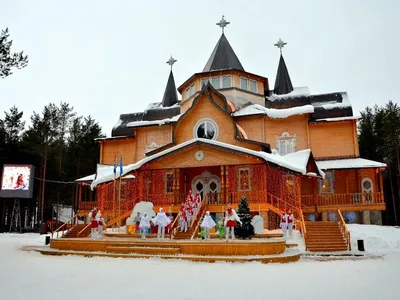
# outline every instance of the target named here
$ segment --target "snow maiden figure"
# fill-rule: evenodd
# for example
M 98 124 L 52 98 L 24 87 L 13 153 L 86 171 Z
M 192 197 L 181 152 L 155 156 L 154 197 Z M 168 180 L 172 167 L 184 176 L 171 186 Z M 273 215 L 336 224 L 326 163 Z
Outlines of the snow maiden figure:
M 236 213 L 236 211 L 232 209 L 231 204 L 228 204 L 228 207 L 225 215 L 225 219 L 224 224 L 226 228 L 226 241 L 229 241 L 229 234 L 231 234 L 231 240 L 233 241 L 235 238 L 235 234 L 234 230 L 236 226 L 236 221 L 240 223 L 242 226 L 242 223 L 240 219 Z
M 205 240 L 209 240 L 210 238 L 210 229 L 217 225 L 216 224 L 212 218 L 209 211 L 207 211 L 205 216 L 201 224 L 201 227 L 204 228 L 205 234 Z
M 165 234 L 165 228 L 170 222 L 170 220 L 165 213 L 163 209 L 164 208 L 160 208 L 159 212 L 156 217 L 152 220 L 153 223 L 158 226 L 158 232 L 157 239 L 160 240 L 164 240 Z
M 141 239 L 145 240 L 146 238 L 146 234 L 148 231 L 150 227 L 149 217 L 148 217 L 146 212 L 144 212 L 142 217 L 141 218 L 139 225 L 139 227 L 141 235 Z

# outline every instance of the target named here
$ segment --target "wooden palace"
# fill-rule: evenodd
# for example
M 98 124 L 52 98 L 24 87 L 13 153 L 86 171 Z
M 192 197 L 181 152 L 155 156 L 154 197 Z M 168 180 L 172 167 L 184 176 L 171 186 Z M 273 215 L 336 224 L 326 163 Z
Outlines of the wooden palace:
M 381 224 L 381 211 L 385 209 L 382 180 L 385 164 L 360 158 L 357 133 L 357 122 L 359 118 L 354 115 L 346 92 L 339 92 L 311 95 L 307 87 L 294 88 L 281 51 L 275 82 L 272 88 L 268 78 L 246 71 L 231 46 L 223 31 L 203 70 L 192 75 L 176 89 L 172 66 L 175 61 L 172 57 L 168 62 L 171 68 L 164 95 L 160 102 L 150 103 L 143 112 L 121 114 L 109 138 L 98 138 L 100 145 L 100 159 L 96 173 L 77 180 L 79 191 L 77 198 L 78 215 L 86 215 L 95 205 L 102 211 L 109 224 L 125 219 L 130 215 L 135 204 L 141 201 L 153 202 L 155 209 L 161 207 L 175 215 L 179 212 L 180 205 L 190 191 L 199 191 L 203 197 L 203 206 L 218 218 L 225 210 L 228 203 L 238 204 L 242 196 L 247 197 L 252 213 L 258 213 L 267 221 L 266 226 L 271 227 L 284 209 L 291 209 L 297 219 L 332 221 L 338 220 L 342 213 L 346 222 Z M 281 50 L 285 44 L 280 39 L 275 45 Z M 224 28 L 228 23 L 223 19 L 217 24 Z M 123 161 L 122 174 L 119 167 L 121 156 Z

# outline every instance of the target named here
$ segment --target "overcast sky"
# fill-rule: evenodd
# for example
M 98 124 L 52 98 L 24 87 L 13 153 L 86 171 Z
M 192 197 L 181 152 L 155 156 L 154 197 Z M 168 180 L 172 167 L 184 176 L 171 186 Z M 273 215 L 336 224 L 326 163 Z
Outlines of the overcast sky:
M 283 53 L 294 86 L 308 86 L 312 94 L 340 91 L 347 91 L 356 115 L 367 106 L 378 104 L 383 105 L 389 100 L 399 103 L 400 67 L 400 0 L 369 1 L 365 0 L 263 1 L 204 0 L 200 1 L 103 1 L 98 0 L 72 1 L 30 1 L 2 0 L 0 4 L 0 30 L 8 27 L 12 38 L 14 51 L 24 50 L 29 56 L 29 64 L 24 70 L 16 70 L 12 76 L 0 80 L 0 111 L 8 110 L 14 104 L 23 110 L 27 120 L 33 111 L 41 111 L 47 103 L 64 101 L 70 103 L 80 115 L 90 115 L 98 121 L 108 136 L 121 113 L 142 111 L 149 103 L 161 101 L 169 73 L 169 66 L 165 63 L 171 54 L 179 61 L 174 66 L 174 74 L 177 87 L 196 72 L 201 72 L 221 34 L 220 28 L 215 25 L 223 14 L 230 23 L 226 29 L 226 35 L 246 71 L 268 77 L 272 88 L 274 83 L 280 51 L 272 45 L 281 37 L 287 44 Z

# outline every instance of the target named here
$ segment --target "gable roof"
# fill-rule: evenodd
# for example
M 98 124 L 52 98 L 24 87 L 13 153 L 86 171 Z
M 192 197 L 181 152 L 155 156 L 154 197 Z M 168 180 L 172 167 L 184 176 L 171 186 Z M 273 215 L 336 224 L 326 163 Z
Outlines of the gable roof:
M 305 151 L 301 151 L 289 159 L 285 156 L 281 156 L 277 154 L 266 153 L 262 151 L 256 151 L 241 147 L 213 140 L 203 139 L 193 139 L 190 140 L 143 159 L 133 164 L 124 167 L 122 175 L 118 171 L 116 175 L 112 174 L 106 174 L 103 176 L 97 176 L 96 180 L 93 181 L 91 186 L 93 190 L 97 185 L 114 180 L 114 175 L 116 179 L 121 175 L 123 176 L 135 170 L 139 169 L 146 164 L 183 149 L 195 145 L 205 145 L 212 146 L 226 150 L 249 155 L 253 157 L 261 159 L 274 166 L 283 168 L 289 171 L 300 174 L 307 175 L 307 165 L 303 164 L 310 158 L 310 152 Z M 320 176 L 324 177 L 323 171 Z
M 244 71 L 243 67 L 230 44 L 229 43 L 223 32 L 208 60 L 202 72 L 207 72 L 217 70 L 232 69 L 236 69 Z
M 177 103 L 178 103 L 178 96 L 176 87 L 172 70 L 171 69 L 169 76 L 164 94 L 162 101 L 162 103 L 161 101 L 163 107 L 169 107 Z
M 147 156 L 151 156 L 176 144 L 175 136 L 178 125 L 194 108 L 203 95 L 207 95 L 206 96 L 216 108 L 220 110 L 230 118 L 234 127 L 234 138 L 239 141 L 260 146 L 265 152 L 271 153 L 270 145 L 269 144 L 257 141 L 246 139 L 242 137 L 242 134 L 238 128 L 236 123 L 231 113 L 229 108 L 228 103 L 224 95 L 218 91 L 209 83 L 202 85 L 202 89 L 193 101 L 191 107 L 184 113 L 170 120 L 177 123 L 173 131 L 172 136 L 172 142 L 154 150 L 150 151 L 146 153 Z M 210 92 L 211 90 L 221 97 L 224 102 L 223 107 L 217 104 L 211 95 Z
M 293 91 L 294 90 L 291 81 L 285 62 L 283 57 L 281 54 L 280 58 L 277 73 L 275 82 L 274 93 L 278 95 L 287 94 Z

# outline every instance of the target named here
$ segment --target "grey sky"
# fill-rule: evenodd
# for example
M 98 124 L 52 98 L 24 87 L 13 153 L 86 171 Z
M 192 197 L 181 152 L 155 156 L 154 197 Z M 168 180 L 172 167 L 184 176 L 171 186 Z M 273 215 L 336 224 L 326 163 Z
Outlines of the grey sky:
M 179 61 L 173 66 L 177 87 L 193 74 L 202 70 L 221 34 L 220 28 L 215 25 L 223 14 L 230 23 L 224 32 L 246 71 L 268 77 L 273 87 L 279 58 L 279 50 L 272 45 L 281 37 L 287 44 L 283 53 L 294 86 L 309 86 L 312 94 L 347 90 L 356 115 L 368 105 L 383 104 L 390 100 L 399 103 L 400 1 L 395 0 L 365 1 L 336 0 L 332 1 L 215 1 L 102 1 L 28 1 L 6 0 L 0 3 L 0 29 L 9 28 L 14 43 L 13 51 L 26 51 L 30 60 L 28 67 L 17 71 L 10 77 L 0 80 L 0 111 L 8 110 L 14 104 L 24 111 L 27 119 L 33 111 L 40 111 L 47 103 L 65 101 L 74 106 L 78 114 L 91 115 L 98 121 L 108 137 L 120 114 L 141 111 L 150 103 L 161 101 L 169 72 L 169 66 L 165 63 L 171 54 Z

